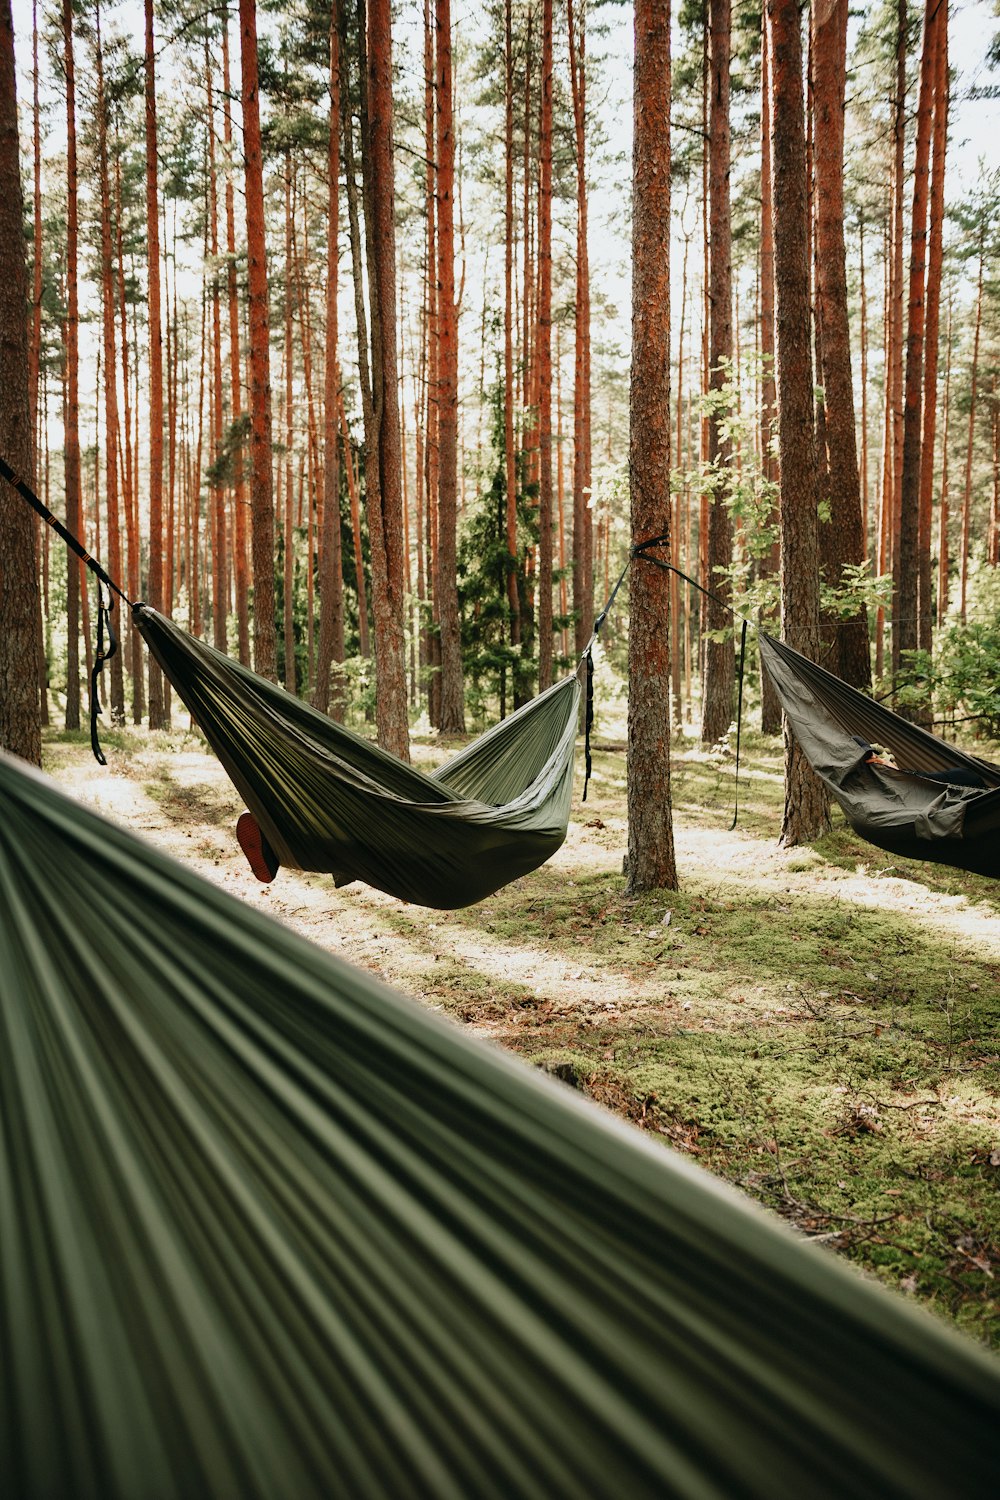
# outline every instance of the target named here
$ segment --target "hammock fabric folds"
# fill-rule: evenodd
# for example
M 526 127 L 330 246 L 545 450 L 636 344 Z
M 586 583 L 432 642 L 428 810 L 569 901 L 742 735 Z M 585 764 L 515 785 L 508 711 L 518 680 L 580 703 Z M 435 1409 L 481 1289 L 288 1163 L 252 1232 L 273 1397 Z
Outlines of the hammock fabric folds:
M 474 742 L 432 775 L 402 762 L 183 630 L 149 606 L 135 605 L 134 622 L 285 866 L 332 874 L 339 886 L 359 879 L 408 902 L 450 910 L 472 904 L 544 863 L 564 843 L 569 819 L 580 686 L 575 677 L 558 683 Z
M 888 710 L 782 642 L 762 632 L 759 637 L 762 658 L 804 754 L 837 801 L 856 832 L 870 842 L 898 855 L 946 864 L 1000 879 L 1000 767 L 961 751 Z M 958 768 L 974 774 L 984 785 L 980 788 L 946 783 L 929 776 Z M 857 739 L 891 750 L 897 767 L 867 762 L 871 750 Z
M 22 1500 L 200 1500 L 311 1500 L 419 1497 L 682 1497 L 686 1500 L 991 1497 L 1000 1492 L 1000 1374 L 993 1358 L 792 1234 L 723 1184 L 548 1079 L 343 964 L 67 799 L 41 777 L 0 756 L 0 1492 Z

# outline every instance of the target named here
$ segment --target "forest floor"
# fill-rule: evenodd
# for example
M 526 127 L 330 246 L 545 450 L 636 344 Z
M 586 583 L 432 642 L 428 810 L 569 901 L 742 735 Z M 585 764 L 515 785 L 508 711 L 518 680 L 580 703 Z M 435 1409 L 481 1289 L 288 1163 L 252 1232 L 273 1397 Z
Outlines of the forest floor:
M 733 1182 L 795 1225 L 1000 1348 L 1000 884 L 953 870 L 896 859 L 859 841 L 835 809 L 834 831 L 812 848 L 779 849 L 782 788 L 780 742 L 751 737 L 741 767 L 739 827 L 732 833 L 733 759 L 688 742 L 675 753 L 673 792 L 680 890 L 628 901 L 620 872 L 626 843 L 624 742 L 598 740 L 588 801 L 576 800 L 567 843 L 545 867 L 470 909 L 448 914 L 414 907 L 359 885 L 337 891 L 329 878 L 284 871 L 269 888 L 253 880 L 234 838 L 241 801 L 198 736 L 123 730 L 104 735 L 108 771 L 97 769 L 84 736 L 47 733 L 45 767 L 72 795 L 157 844 L 236 896 L 285 922 L 304 936 L 536 1064 Z M 455 748 L 417 737 L 413 756 L 429 767 Z

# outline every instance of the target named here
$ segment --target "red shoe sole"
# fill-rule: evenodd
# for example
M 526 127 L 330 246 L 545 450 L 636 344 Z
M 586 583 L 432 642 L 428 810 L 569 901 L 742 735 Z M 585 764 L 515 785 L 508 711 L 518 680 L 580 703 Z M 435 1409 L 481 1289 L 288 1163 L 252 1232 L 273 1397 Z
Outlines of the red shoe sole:
M 265 851 L 263 834 L 254 816 L 246 811 L 237 819 L 236 830 L 237 839 L 255 877 L 262 883 L 272 883 L 280 867 L 269 850 Z

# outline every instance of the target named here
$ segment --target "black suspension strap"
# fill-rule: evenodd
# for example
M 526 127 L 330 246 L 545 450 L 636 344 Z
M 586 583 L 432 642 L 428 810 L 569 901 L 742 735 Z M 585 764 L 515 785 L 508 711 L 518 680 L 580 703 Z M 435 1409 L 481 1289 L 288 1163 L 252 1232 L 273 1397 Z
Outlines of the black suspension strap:
M 117 652 L 119 643 L 112 619 L 113 600 L 109 594 L 106 599 L 102 582 L 98 579 L 97 590 L 97 639 L 95 656 L 91 674 L 90 691 L 90 722 L 92 751 L 99 764 L 105 766 L 107 762 L 100 745 L 97 720 L 102 711 L 99 695 L 99 688 L 104 666 Z M 105 650 L 105 631 L 107 635 L 107 647 Z
M 98 692 L 99 682 L 105 663 L 114 656 L 118 648 L 118 639 L 112 620 L 115 594 L 131 608 L 132 602 L 121 588 L 107 573 L 98 561 L 89 554 L 79 540 L 51 511 L 9 464 L 0 455 L 0 474 L 39 516 L 57 533 L 67 546 L 95 575 L 98 581 L 97 620 L 97 643 L 90 685 L 91 719 L 91 743 L 94 755 L 100 765 L 107 765 L 99 742 L 97 718 L 101 711 Z
M 581 657 L 581 664 L 585 666 L 586 681 L 585 688 L 585 778 L 581 801 L 586 802 L 589 782 L 592 772 L 591 734 L 594 721 L 594 666 L 592 652 L 600 631 L 629 570 L 634 554 L 634 548 L 612 589 L 603 608 L 595 620 L 591 636 Z
M 751 622 L 734 609 L 731 604 L 687 575 L 673 564 L 651 556 L 645 556 L 646 549 L 667 541 L 667 537 L 660 536 L 647 541 L 633 549 L 633 556 L 643 556 L 644 560 L 668 572 L 673 573 L 709 599 L 727 611 L 734 619 L 742 621 L 740 653 L 738 672 L 737 736 L 736 745 L 734 800 L 734 813 L 730 831 L 736 829 L 739 810 L 739 781 L 743 700 L 747 629 Z

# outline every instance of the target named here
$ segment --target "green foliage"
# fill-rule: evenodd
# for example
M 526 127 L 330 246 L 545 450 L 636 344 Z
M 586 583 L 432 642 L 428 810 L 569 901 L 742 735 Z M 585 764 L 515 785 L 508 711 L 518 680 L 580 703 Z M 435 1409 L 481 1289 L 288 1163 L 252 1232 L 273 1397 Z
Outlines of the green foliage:
M 908 663 L 908 667 L 925 675 L 937 712 L 958 719 L 975 719 L 979 733 L 1000 738 L 1000 576 L 993 568 L 981 567 L 970 573 L 969 604 L 966 623 L 951 619 L 938 634 L 933 663 L 925 658 Z

